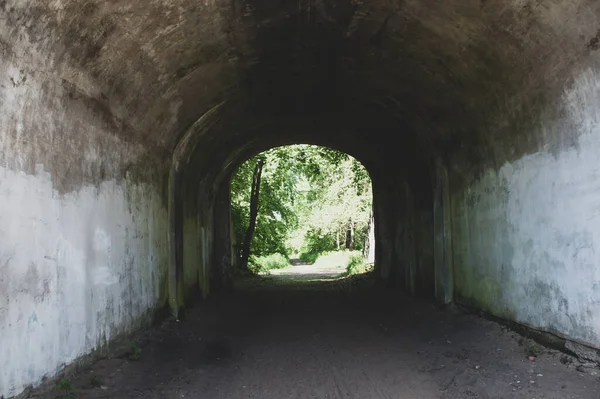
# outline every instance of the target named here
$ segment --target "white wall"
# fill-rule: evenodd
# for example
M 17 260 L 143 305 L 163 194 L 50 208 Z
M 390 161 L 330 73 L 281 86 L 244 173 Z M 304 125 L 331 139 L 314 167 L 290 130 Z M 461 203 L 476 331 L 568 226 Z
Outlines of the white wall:
M 498 170 L 487 170 L 480 179 L 463 193 L 452 196 L 453 240 L 456 296 L 457 301 L 485 309 L 497 315 L 570 338 L 600 348 L 600 78 L 592 71 L 586 71 L 563 96 L 563 106 L 568 120 L 562 126 L 575 126 L 579 134 L 577 146 L 563 147 L 556 155 L 543 151 L 525 156 L 514 162 L 506 163 Z
M 84 74 L 64 68 L 61 76 L 43 70 L 52 57 L 30 54 L 36 47 L 25 44 L 12 47 L 11 53 L 0 51 L 0 397 L 13 397 L 30 385 L 38 385 L 44 376 L 53 377 L 62 367 L 100 347 L 120 333 L 129 332 L 150 319 L 155 308 L 166 304 L 168 253 L 168 215 L 160 162 L 151 158 L 151 151 L 130 139 L 117 120 L 96 104 L 100 94 Z
M 40 166 L 34 176 L 0 167 L 0 338 L 0 396 L 9 397 L 20 393 L 26 385 L 39 383 L 43 376 L 52 376 L 67 364 L 107 342 L 117 334 L 133 330 L 159 303 L 161 295 L 161 281 L 165 281 L 167 258 L 167 213 L 161 203 L 160 193 L 148 185 L 117 184 L 113 181 L 103 182 L 99 187 L 87 186 L 62 196 L 53 189 L 50 175 Z

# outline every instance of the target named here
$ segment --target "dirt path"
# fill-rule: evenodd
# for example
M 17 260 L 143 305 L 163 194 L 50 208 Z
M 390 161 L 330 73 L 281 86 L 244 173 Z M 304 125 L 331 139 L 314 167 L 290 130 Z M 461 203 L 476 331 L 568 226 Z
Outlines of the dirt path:
M 297 259 L 290 259 L 292 266 L 282 269 L 277 269 L 271 270 L 263 277 L 270 278 L 300 281 L 318 281 L 337 280 L 345 271 L 345 263 L 320 263 L 312 265 L 301 261 Z M 284 284 L 287 282 L 285 281 L 279 284 Z
M 254 398 L 266 399 L 309 398 L 413 399 L 454 398 L 580 398 L 599 399 L 600 381 L 592 369 L 584 373 L 576 371 L 575 364 L 563 365 L 560 353 L 550 351 L 533 361 L 528 360 L 516 334 L 493 323 L 471 315 L 440 310 L 428 302 L 354 289 L 350 291 L 348 282 L 333 279 L 319 282 L 295 281 L 272 278 L 252 280 L 241 285 L 235 293 L 206 301 L 187 313 L 187 320 L 166 322 L 145 335 L 140 360 L 104 359 L 71 380 L 79 398 L 182 398 L 223 399 Z M 55 392 L 44 397 L 55 398 Z

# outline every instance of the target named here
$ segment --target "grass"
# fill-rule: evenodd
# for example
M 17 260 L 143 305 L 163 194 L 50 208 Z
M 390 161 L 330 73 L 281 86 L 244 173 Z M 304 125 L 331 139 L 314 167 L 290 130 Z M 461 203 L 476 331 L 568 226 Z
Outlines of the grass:
M 278 253 L 265 256 L 251 256 L 249 260 L 248 266 L 251 271 L 255 274 L 263 272 L 267 272 L 273 269 L 281 269 L 290 266 L 289 259 L 285 256 Z
M 367 263 L 365 258 L 360 254 L 352 254 L 349 258 L 346 267 L 346 275 L 350 276 L 367 273 L 373 270 L 373 265 Z
M 373 270 L 373 264 L 368 264 L 360 251 L 355 251 L 343 250 L 341 251 L 337 251 L 327 252 L 320 255 L 309 253 L 305 253 L 301 254 L 299 259 L 316 267 L 327 268 L 346 268 L 344 275 L 349 276 L 366 273 Z
M 62 379 L 58 382 L 57 387 L 58 392 L 59 390 L 59 395 L 56 396 L 56 399 L 73 399 L 77 397 L 74 387 L 70 381 L 66 379 Z
M 328 252 L 320 255 L 311 263 L 314 268 L 320 272 L 330 270 L 334 273 L 338 273 L 340 277 L 347 277 L 367 273 L 373 271 L 373 264 L 368 264 L 360 251 L 355 251 L 344 250 Z M 277 253 L 266 256 L 251 256 L 249 260 L 249 269 L 254 274 L 268 273 L 271 269 L 282 269 L 290 266 L 290 262 L 288 258 L 281 254 Z

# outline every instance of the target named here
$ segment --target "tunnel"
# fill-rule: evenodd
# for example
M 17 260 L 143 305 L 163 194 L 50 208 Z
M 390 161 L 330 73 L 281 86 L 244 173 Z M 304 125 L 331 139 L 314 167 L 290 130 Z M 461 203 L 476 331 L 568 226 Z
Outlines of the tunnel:
M 85 0 L 0 0 L 0 396 L 13 397 L 59 373 L 65 366 L 91 358 L 114 339 L 146 326 L 157 317 L 178 317 L 200 299 L 229 289 L 232 264 L 229 183 L 236 167 L 254 155 L 277 146 L 304 143 L 334 148 L 356 157 L 372 175 L 376 229 L 375 278 L 384 289 L 471 309 L 564 339 L 572 347 L 600 350 L 600 160 L 600 3 L 593 0 L 361 0 L 228 0 L 154 0 L 146 2 Z

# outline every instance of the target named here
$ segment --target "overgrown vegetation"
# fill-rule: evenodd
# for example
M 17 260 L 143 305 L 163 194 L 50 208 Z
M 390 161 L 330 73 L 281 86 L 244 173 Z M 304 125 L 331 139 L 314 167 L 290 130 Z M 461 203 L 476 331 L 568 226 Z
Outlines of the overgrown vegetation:
M 364 167 L 355 159 L 341 152 L 327 148 L 308 145 L 297 145 L 276 148 L 254 157 L 239 167 L 231 182 L 234 247 L 239 268 L 255 273 L 288 266 L 292 257 L 311 263 L 315 262 L 320 255 L 333 251 L 348 250 L 361 252 L 365 247 L 372 216 L 372 195 L 370 178 Z
M 284 268 L 290 265 L 289 259 L 285 256 L 279 253 L 269 254 L 271 255 L 261 256 L 251 256 L 249 262 L 248 266 L 251 272 L 255 274 L 262 272 L 266 272 L 273 269 L 279 269 Z
M 301 252 L 299 255 L 299 260 L 306 263 L 313 264 L 318 258 L 322 252 L 316 251 L 312 251 L 314 252 Z
M 351 255 L 346 266 L 346 274 L 349 276 L 366 273 L 372 271 L 373 267 L 371 264 L 368 264 L 364 256 L 360 255 Z

